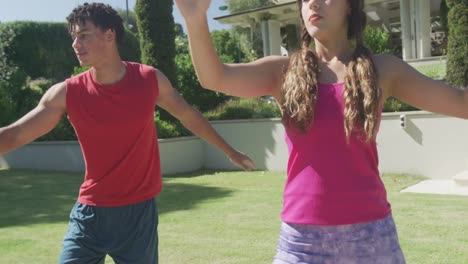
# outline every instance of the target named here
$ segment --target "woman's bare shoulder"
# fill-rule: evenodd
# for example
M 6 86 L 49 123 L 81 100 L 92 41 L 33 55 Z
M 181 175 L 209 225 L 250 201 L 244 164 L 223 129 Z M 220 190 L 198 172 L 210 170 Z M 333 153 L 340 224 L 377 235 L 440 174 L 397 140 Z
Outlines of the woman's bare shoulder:
M 387 54 L 377 54 L 373 55 L 373 59 L 377 72 L 379 83 L 382 89 L 383 89 L 384 95 L 390 94 L 389 90 L 390 90 L 393 83 L 401 68 L 405 64 L 403 60 L 393 55 Z

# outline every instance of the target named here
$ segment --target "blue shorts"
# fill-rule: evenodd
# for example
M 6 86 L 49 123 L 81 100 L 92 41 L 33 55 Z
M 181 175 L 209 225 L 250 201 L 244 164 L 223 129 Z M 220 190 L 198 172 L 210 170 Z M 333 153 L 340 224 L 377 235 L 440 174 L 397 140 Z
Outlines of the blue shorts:
M 157 207 L 155 199 L 151 199 L 141 203 L 117 207 L 99 207 L 86 205 L 76 202 L 71 212 L 68 231 L 65 236 L 63 242 L 63 249 L 59 260 L 59 264 L 99 264 L 104 263 L 106 255 L 111 256 L 116 264 L 128 264 L 132 263 L 147 264 L 158 264 L 158 234 L 157 230 L 158 222 L 158 216 Z
M 302 225 L 282 223 L 276 256 L 272 264 L 381 264 L 404 264 L 405 260 L 399 244 L 396 228 L 391 214 L 388 217 L 374 222 L 348 225 L 334 226 L 324 226 Z

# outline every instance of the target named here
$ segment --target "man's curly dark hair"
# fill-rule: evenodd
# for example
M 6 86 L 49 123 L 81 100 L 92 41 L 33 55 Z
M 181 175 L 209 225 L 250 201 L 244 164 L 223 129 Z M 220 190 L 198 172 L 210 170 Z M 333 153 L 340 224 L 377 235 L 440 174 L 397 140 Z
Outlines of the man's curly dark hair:
M 83 25 L 86 21 L 91 22 L 97 27 L 102 30 L 106 30 L 111 29 L 115 32 L 116 36 L 116 40 L 119 45 L 122 44 L 124 36 L 124 32 L 123 20 L 113 8 L 109 5 L 101 3 L 85 3 L 82 5 L 80 5 L 74 9 L 71 14 L 67 17 L 68 25 L 68 29 L 70 33 L 73 33 L 73 29 L 75 25 Z

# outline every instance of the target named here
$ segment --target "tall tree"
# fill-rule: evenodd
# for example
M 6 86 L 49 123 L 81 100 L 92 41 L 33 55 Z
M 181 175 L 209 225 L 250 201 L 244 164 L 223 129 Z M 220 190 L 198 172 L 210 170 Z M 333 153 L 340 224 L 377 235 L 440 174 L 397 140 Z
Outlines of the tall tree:
M 197 77 L 190 57 L 188 45 L 187 37 L 180 29 L 176 40 L 177 46 L 177 52 L 176 61 L 178 68 L 178 76 L 179 86 L 178 90 L 187 101 L 193 106 L 204 112 L 214 109 L 230 97 L 220 93 L 204 89 L 201 87 Z M 221 60 L 226 63 L 235 63 L 243 61 L 246 55 L 239 49 L 239 40 L 227 30 L 215 30 L 211 32 L 211 37 L 217 52 L 220 56 Z
M 124 21 L 124 24 L 127 29 L 134 33 L 138 33 L 137 20 L 137 18 L 135 12 L 130 10 L 127 12 L 126 10 L 119 8 L 115 9 Z M 128 17 L 127 15 L 128 13 Z
M 448 18 L 448 25 L 449 31 L 447 61 L 447 80 L 453 85 L 459 87 L 468 87 L 468 44 L 467 46 L 468 38 L 468 0 L 447 0 L 447 5 L 449 9 Z
M 274 4 L 272 0 L 230 0 L 228 3 L 228 10 L 232 13 L 234 13 L 248 10 L 253 9 L 269 6 Z
M 173 0 L 137 0 L 135 7 L 135 12 L 137 16 L 137 23 L 140 35 L 140 44 L 142 56 L 142 63 L 156 67 L 164 73 L 175 87 L 177 84 L 177 77 L 175 59 L 175 22 L 172 14 L 173 10 Z

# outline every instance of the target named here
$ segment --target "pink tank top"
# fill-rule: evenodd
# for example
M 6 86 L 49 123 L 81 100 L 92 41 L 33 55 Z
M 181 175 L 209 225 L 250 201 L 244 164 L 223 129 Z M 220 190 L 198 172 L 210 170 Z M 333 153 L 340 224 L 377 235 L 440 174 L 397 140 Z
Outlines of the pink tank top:
M 386 192 L 378 171 L 378 156 L 375 139 L 367 144 L 357 130 L 352 133 L 347 144 L 344 127 L 344 110 L 343 83 L 337 84 L 320 84 L 313 125 L 308 131 L 302 132 L 292 126 L 286 129 L 286 141 L 289 151 L 288 176 L 284 191 L 284 201 L 282 215 L 282 220 L 287 223 L 317 225 L 343 225 L 374 221 L 385 217 L 392 211 L 387 199 Z M 381 115 L 380 111 L 379 116 L 379 124 Z

